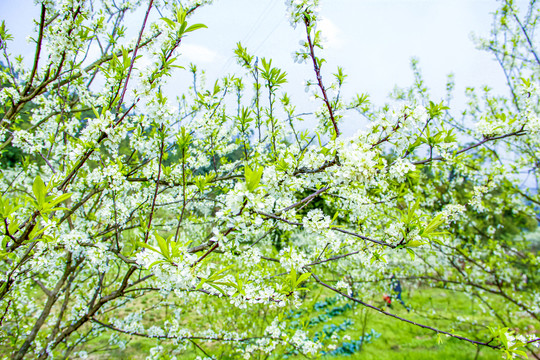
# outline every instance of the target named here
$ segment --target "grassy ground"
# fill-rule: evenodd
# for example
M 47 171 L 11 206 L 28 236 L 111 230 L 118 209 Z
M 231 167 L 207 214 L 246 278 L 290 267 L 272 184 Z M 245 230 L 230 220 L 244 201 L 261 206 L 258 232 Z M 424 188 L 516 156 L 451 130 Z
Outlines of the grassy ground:
M 374 330 L 381 336 L 368 344 L 364 344 L 361 351 L 348 356 L 324 356 L 323 359 L 367 359 L 379 360 L 390 359 L 471 359 L 501 359 L 501 353 L 485 347 L 478 349 L 473 345 L 459 340 L 443 336 L 440 345 L 435 333 L 377 313 L 359 306 L 357 306 L 311 328 L 316 331 L 321 330 L 323 326 L 332 324 L 339 325 L 349 318 L 354 324 L 338 334 L 342 337 L 347 334 L 353 340 L 357 340 L 363 332 Z M 489 334 L 481 324 L 488 323 L 488 316 L 463 293 L 450 293 L 439 289 L 425 288 L 403 293 L 403 298 L 412 309 L 409 313 L 401 304 L 393 303 L 389 311 L 416 322 L 430 325 L 445 330 L 467 335 L 475 339 L 484 340 L 489 339 Z M 90 355 L 90 359 L 145 359 L 154 343 L 146 339 L 132 338 L 125 350 L 114 349 Z M 193 346 L 176 359 L 193 359 L 204 354 Z M 207 352 L 220 358 L 216 345 L 199 343 Z M 108 342 L 108 335 L 96 340 L 89 350 L 98 348 Z M 371 299 L 372 303 L 383 306 L 383 299 Z M 319 299 L 334 296 L 329 293 L 320 293 Z M 459 323 L 458 318 L 468 318 L 467 322 Z M 283 358 L 278 353 L 270 358 L 275 359 Z M 341 300 L 333 306 L 343 305 L 347 303 Z M 293 356 L 288 359 L 305 359 L 301 356 Z M 522 319 L 520 327 L 525 326 L 527 319 Z M 477 326 L 467 325 L 472 321 L 477 322 Z M 313 311 L 309 316 L 314 317 L 318 312 Z M 436 315 L 432 315 L 431 309 L 436 310 Z
M 356 325 L 348 331 L 348 335 L 357 340 L 361 336 L 364 316 L 368 313 L 365 327 L 368 331 L 372 329 L 381 334 L 379 338 L 364 346 L 361 352 L 346 356 L 327 356 L 323 359 L 372 359 L 376 360 L 395 359 L 500 359 L 501 355 L 496 351 L 486 348 L 481 348 L 477 357 L 477 349 L 474 345 L 442 335 L 442 342 L 438 343 L 437 335 L 433 332 L 377 313 L 373 311 L 357 307 L 348 314 L 334 319 L 337 324 L 347 318 L 352 318 Z M 474 331 L 478 328 L 473 328 L 464 324 L 456 326 L 456 317 L 466 317 L 481 323 L 486 317 L 464 294 L 456 293 L 449 297 L 446 292 L 436 289 L 416 289 L 412 294 L 403 293 L 407 305 L 413 308 L 409 313 L 401 304 L 393 302 L 390 312 L 413 321 L 433 326 L 447 331 L 453 329 L 461 334 L 467 331 Z M 431 315 L 431 308 L 437 311 L 437 315 Z M 383 305 L 380 300 L 378 305 Z
M 381 334 L 379 338 L 364 346 L 361 352 L 348 356 L 328 356 L 324 359 L 381 359 L 476 359 L 477 348 L 472 345 L 459 340 L 443 336 L 442 343 L 438 343 L 436 334 L 432 332 L 368 310 L 366 329 L 372 329 Z M 474 310 L 466 297 L 461 294 L 457 294 L 451 298 L 443 296 L 443 292 L 431 289 L 419 290 L 416 296 L 410 297 L 404 296 L 408 305 L 414 308 L 409 314 L 400 304 L 393 304 L 390 312 L 419 323 L 428 324 L 446 330 L 451 330 L 454 321 L 442 319 L 435 319 L 431 316 L 426 316 L 427 310 L 435 308 L 439 314 L 444 314 L 446 309 L 451 309 L 456 315 L 474 317 L 480 320 L 481 316 L 473 316 Z M 357 326 L 348 333 L 353 338 L 360 338 L 364 310 L 358 309 L 353 318 Z M 500 359 L 501 357 L 499 353 L 490 349 L 480 349 L 477 359 Z M 336 319 L 338 323 L 342 319 Z

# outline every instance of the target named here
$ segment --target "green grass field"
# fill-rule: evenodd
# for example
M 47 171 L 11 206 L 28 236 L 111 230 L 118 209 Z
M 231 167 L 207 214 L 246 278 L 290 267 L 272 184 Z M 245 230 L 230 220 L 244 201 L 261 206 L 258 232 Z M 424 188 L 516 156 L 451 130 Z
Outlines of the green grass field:
M 311 331 L 320 331 L 324 325 L 334 324 L 338 326 L 348 319 L 354 322 L 344 331 L 339 332 L 340 340 L 347 334 L 352 340 L 358 340 L 363 331 L 370 332 L 372 328 L 381 336 L 370 343 L 364 344 L 361 351 L 350 355 L 323 356 L 322 359 L 371 359 L 375 360 L 394 359 L 471 359 L 501 359 L 501 353 L 485 347 L 478 349 L 472 344 L 445 336 L 441 336 L 442 342 L 438 344 L 438 337 L 434 332 L 388 317 L 360 306 L 355 306 L 341 314 L 310 328 Z M 489 333 L 482 324 L 488 324 L 489 317 L 463 293 L 453 293 L 431 288 L 422 288 L 403 292 L 403 298 L 413 311 L 409 312 L 400 304 L 394 302 L 389 311 L 416 322 L 436 327 L 446 331 L 452 331 L 476 339 L 485 341 L 489 339 Z M 109 336 L 103 336 L 90 343 L 86 350 L 91 353 L 89 359 L 146 359 L 154 342 L 144 338 L 131 338 L 125 349 L 109 349 L 104 351 L 92 352 L 107 347 Z M 191 344 L 188 349 L 179 355 L 176 359 L 194 359 L 198 356 L 204 357 L 203 353 Z M 206 352 L 219 358 L 221 352 L 216 344 L 199 342 Z M 309 294 L 320 299 L 332 297 L 333 294 L 323 292 Z M 382 299 L 370 299 L 376 306 L 385 306 Z M 528 325 L 527 319 L 523 318 L 515 326 L 524 327 Z M 267 359 L 283 359 L 283 354 L 274 354 Z M 305 359 L 304 355 L 288 356 L 289 359 Z M 199 319 L 193 316 L 193 328 L 196 329 Z M 314 317 L 322 312 L 312 311 L 307 317 Z M 348 302 L 340 299 L 335 305 L 343 305 Z M 162 344 L 167 349 L 173 350 L 171 344 Z M 458 318 L 467 318 L 466 322 L 459 322 Z M 147 304 L 152 299 L 142 299 Z M 476 326 L 469 325 L 476 321 Z M 229 357 L 220 357 L 224 359 L 232 359 Z M 436 314 L 432 314 L 432 310 L 436 310 Z M 155 318 L 151 321 L 160 321 Z
M 357 306 L 351 313 L 333 319 L 337 324 L 347 318 L 352 318 L 356 326 L 348 331 L 348 335 L 355 340 L 361 336 L 364 317 L 367 313 L 367 319 L 365 327 L 368 331 L 372 329 L 380 334 L 379 338 L 364 346 L 361 352 L 346 356 L 326 356 L 325 359 L 433 359 L 500 359 L 501 355 L 496 351 L 486 348 L 481 348 L 477 357 L 477 348 L 471 344 L 445 336 L 441 337 L 442 342 L 438 344 L 438 337 L 434 332 L 385 316 L 374 311 Z M 487 318 L 478 307 L 473 306 L 469 298 L 463 294 L 457 293 L 449 297 L 446 292 L 436 289 L 429 288 L 425 289 L 416 289 L 411 293 L 404 293 L 403 298 L 408 306 L 412 307 L 412 311 L 408 312 L 402 305 L 393 301 L 392 306 L 388 311 L 413 321 L 448 331 L 454 330 L 458 333 L 462 334 L 468 330 L 475 331 L 472 327 L 462 324 L 459 329 L 455 327 L 457 317 L 467 318 L 480 323 Z M 447 315 L 450 309 L 454 317 Z M 431 315 L 431 310 L 435 310 L 437 314 Z M 377 305 L 383 306 L 382 299 Z

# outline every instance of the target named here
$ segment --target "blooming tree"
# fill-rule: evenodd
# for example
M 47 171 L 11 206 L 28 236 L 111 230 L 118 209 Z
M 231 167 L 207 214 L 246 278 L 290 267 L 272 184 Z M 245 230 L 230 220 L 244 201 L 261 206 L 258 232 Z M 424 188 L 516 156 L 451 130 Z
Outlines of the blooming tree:
M 259 59 L 240 43 L 234 53 L 244 73 L 228 76 L 207 88 L 195 63 L 190 68 L 194 81 L 188 92 L 175 99 L 160 90 L 179 61 L 183 37 L 206 26 L 189 22 L 190 15 L 212 1 L 125 1 L 39 0 L 35 55 L 30 67 L 10 54 L 11 35 L 3 22 L 0 28 L 0 50 L 4 53 L 0 75 L 0 131 L 3 166 L 0 183 L 0 213 L 2 241 L 0 249 L 0 352 L 10 359 L 84 356 L 85 345 L 106 334 L 111 345 L 126 346 L 124 334 L 156 340 L 149 357 L 172 358 L 193 344 L 206 356 L 210 356 L 200 343 L 221 344 L 231 354 L 248 358 L 257 354 L 319 354 L 335 342 L 288 325 L 287 312 L 309 302 L 309 291 L 320 287 L 376 312 L 425 329 L 429 332 L 500 351 L 507 356 L 539 356 L 535 349 L 540 339 L 520 325 L 539 326 L 539 259 L 524 234 L 538 225 L 540 145 L 539 92 L 540 62 L 534 36 L 540 12 L 535 0 L 520 11 L 511 0 L 500 1 L 490 39 L 476 39 L 479 47 L 493 54 L 507 77 L 509 97 L 469 88 L 467 110 L 457 116 L 451 111 L 452 79 L 448 82 L 448 98 L 442 102 L 432 101 L 414 61 L 415 83 L 410 88 L 395 90 L 392 103 L 378 108 L 364 94 L 346 99 L 340 90 L 347 77 L 339 67 L 333 74 L 320 55 L 323 46 L 317 24 L 317 0 L 286 0 L 291 25 L 305 29 L 305 38 L 293 56 L 314 70 L 306 85 L 318 102 L 311 115 L 316 128 L 301 132 L 293 97 L 283 91 L 288 75 L 266 58 Z M 482 324 L 461 318 L 451 330 L 413 321 L 383 308 L 370 300 L 386 286 L 392 274 L 423 286 L 443 287 L 447 291 L 463 291 L 488 311 Z M 365 126 L 351 137 L 340 133 L 340 121 L 348 114 L 365 119 Z M 126 20 L 139 6 L 146 12 L 135 39 L 126 39 Z M 164 353 L 164 346 L 173 345 L 174 352 Z M 527 186 L 522 186 L 524 172 L 528 173 Z

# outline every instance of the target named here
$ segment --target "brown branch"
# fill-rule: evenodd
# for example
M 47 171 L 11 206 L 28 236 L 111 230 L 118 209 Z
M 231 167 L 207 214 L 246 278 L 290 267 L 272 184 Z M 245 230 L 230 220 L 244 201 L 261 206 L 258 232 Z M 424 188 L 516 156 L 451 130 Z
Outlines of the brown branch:
M 72 272 L 74 268 L 78 266 L 79 262 L 72 266 L 71 256 L 68 252 L 65 270 L 62 276 L 58 281 L 54 289 L 48 294 L 46 302 L 40 315 L 31 330 L 28 334 L 24 342 L 19 349 L 13 356 L 13 360 L 22 360 L 37 336 L 39 331 L 44 324 L 50 313 L 58 297 L 60 291 L 68 277 Z
M 148 241 L 152 221 L 155 209 L 156 200 L 158 195 L 159 183 L 159 182 L 161 175 L 161 171 L 164 149 L 164 134 L 163 136 L 160 147 L 160 154 L 158 166 L 158 173 L 157 178 L 154 195 L 151 208 L 148 225 L 145 237 L 144 243 L 146 244 Z M 161 130 L 163 131 L 163 125 Z
M 306 29 L 307 38 L 310 51 L 310 56 L 312 60 L 318 84 L 323 96 L 324 103 L 328 109 L 330 118 L 333 125 L 336 137 L 340 137 L 340 132 L 338 128 L 337 123 L 335 119 L 332 107 L 330 103 L 323 83 L 321 74 L 319 66 L 317 62 L 317 59 L 314 52 L 314 47 L 313 42 L 311 38 L 310 31 L 310 23 L 308 18 L 304 14 L 304 22 Z
M 117 112 L 120 110 L 127 88 L 130 77 L 136 58 L 137 52 L 140 46 L 144 29 L 146 25 L 154 0 L 150 0 L 149 3 L 139 34 L 137 42 L 133 52 L 132 59 L 128 71 L 120 99 L 117 106 Z
M 215 244 L 204 254 L 190 266 L 193 267 L 197 264 L 203 260 L 215 250 L 219 247 L 219 242 L 215 242 Z
M 298 202 L 283 209 L 276 212 L 275 211 L 275 215 L 278 215 L 282 213 L 297 207 L 298 206 L 310 201 L 321 194 L 329 189 L 329 187 L 325 187 L 316 191 Z
M 102 189 L 94 189 L 76 204 L 67 211 L 65 215 L 61 218 L 57 224 L 57 226 L 58 226 L 70 217 L 77 209 L 88 201 L 91 197 L 100 192 L 104 190 Z
M 89 158 L 96 148 L 88 150 L 77 164 L 64 180 L 57 188 L 60 190 L 64 190 L 64 189 L 73 177 Z M 119 125 L 131 110 L 135 107 L 137 100 L 131 106 L 123 115 L 114 125 L 113 128 Z M 102 141 L 108 137 L 107 133 L 103 132 L 102 133 L 96 142 L 96 146 L 102 142 Z
M 188 339 L 191 343 L 195 345 L 199 350 L 204 353 L 206 357 L 211 358 L 211 356 L 199 345 L 192 339 Z
M 398 246 L 370 238 L 350 231 L 335 227 L 331 227 L 329 230 L 343 233 L 349 235 L 380 245 L 392 248 L 396 248 Z M 303 226 L 303 224 L 285 219 L 280 217 L 273 214 L 269 214 L 264 212 L 257 211 L 256 213 L 266 217 L 281 221 L 286 223 L 290 225 L 299 226 Z
M 333 261 L 350 256 L 357 254 L 361 252 L 361 250 L 359 250 L 353 252 L 341 255 L 336 256 L 322 260 L 318 261 L 305 265 L 306 266 L 311 266 L 320 264 L 328 262 Z
M 529 49 L 533 55 L 538 65 L 540 65 L 540 59 L 536 52 L 533 44 L 529 36 L 527 31 L 517 15 L 515 11 L 509 3 L 508 0 L 504 0 L 506 1 L 504 2 L 512 8 L 512 14 L 517 23 L 522 31 L 525 37 L 530 49 Z
M 491 137 L 487 137 L 481 141 L 454 152 L 453 155 L 458 155 L 465 152 L 482 145 L 487 142 L 502 139 L 513 136 L 522 136 L 526 134 L 523 126 L 520 130 L 510 133 L 503 135 Z M 433 161 L 440 161 L 445 159 L 441 156 L 437 157 L 431 157 L 427 159 L 419 161 L 414 162 L 411 164 L 417 165 L 424 164 Z
M 398 246 L 391 244 L 382 241 L 376 240 L 350 231 L 335 227 L 334 226 L 331 230 L 339 232 L 356 237 L 373 243 L 392 248 L 396 248 Z
M 41 11 L 40 22 L 39 33 L 36 47 L 36 51 L 31 75 L 28 82 L 25 87 L 22 94 L 23 96 L 27 94 L 30 89 L 32 85 L 33 80 L 37 72 L 38 64 L 42 46 L 43 34 L 45 24 L 45 20 L 46 8 L 45 4 L 42 4 Z
M 276 338 L 269 336 L 258 336 L 236 339 L 230 339 L 223 337 L 199 336 L 181 336 L 183 337 L 168 335 L 151 335 L 138 332 L 134 331 L 128 331 L 103 322 L 92 316 L 91 321 L 96 323 L 111 330 L 123 333 L 129 335 L 155 339 L 164 339 L 187 340 L 198 340 L 217 341 L 240 342 L 244 342 L 257 339 L 267 338 L 275 340 L 281 340 L 280 338 Z

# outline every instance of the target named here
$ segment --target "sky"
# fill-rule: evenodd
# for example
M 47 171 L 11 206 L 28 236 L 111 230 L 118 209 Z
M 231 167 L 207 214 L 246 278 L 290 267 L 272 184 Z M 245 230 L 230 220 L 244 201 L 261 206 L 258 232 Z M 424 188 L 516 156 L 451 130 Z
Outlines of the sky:
M 411 57 L 418 58 L 426 83 L 436 100 L 444 98 L 446 78 L 449 73 L 454 73 L 456 82 L 456 106 L 462 106 L 464 102 L 463 92 L 466 86 L 490 86 L 500 93 L 506 93 L 503 74 L 489 54 L 476 49 L 470 37 L 472 33 L 488 37 L 494 12 L 499 2 L 495 0 L 321 0 L 320 22 L 318 26 L 326 40 L 324 50 L 319 54 L 327 60 L 322 75 L 329 82 L 338 65 L 343 68 L 348 77 L 343 91 L 347 98 L 353 98 L 356 93 L 369 93 L 373 103 L 382 104 L 395 85 L 406 86 L 412 83 L 413 76 L 410 66 Z M 233 52 L 239 40 L 254 55 L 275 59 L 273 64 L 288 72 L 287 92 L 303 106 L 308 107 L 308 94 L 304 93 L 304 79 L 313 78 L 313 68 L 308 64 L 294 64 L 291 53 L 300 47 L 299 41 L 304 39 L 303 28 L 294 29 L 289 25 L 284 0 L 216 0 L 213 5 L 201 8 L 190 19 L 191 23 L 204 23 L 209 28 L 196 31 L 184 39 L 181 50 L 180 65 L 187 65 L 192 61 L 207 72 L 208 84 L 223 75 L 240 71 L 233 58 Z M 39 11 L 31 0 L 0 0 L 0 19 L 4 20 L 16 40 L 9 45 L 13 54 L 23 54 L 31 62 L 33 48 L 25 40 L 35 27 L 30 20 L 39 16 Z M 192 81 L 187 71 L 180 71 L 170 80 L 167 90 L 173 93 Z M 140 27 L 142 12 L 131 21 L 134 36 Z
M 471 33 L 488 36 L 492 18 L 491 12 L 497 8 L 496 0 L 322 0 L 320 13 L 322 20 L 319 27 L 327 40 L 326 47 L 322 54 L 328 61 L 326 76 L 341 65 L 349 76 L 346 90 L 352 92 L 367 92 L 377 101 L 384 101 L 388 93 L 396 84 L 405 86 L 411 83 L 410 61 L 413 56 L 418 58 L 429 87 L 443 97 L 447 74 L 454 72 L 459 86 L 491 84 L 495 88 L 505 87 L 502 73 L 489 54 L 476 50 L 470 38 Z M 291 54 L 298 46 L 298 41 L 303 39 L 302 29 L 293 30 L 287 21 L 284 2 L 280 0 L 231 0 L 216 2 L 214 6 L 202 10 L 193 18 L 208 25 L 209 29 L 199 32 L 186 40 L 185 54 L 189 57 L 209 62 L 208 75 L 217 76 L 233 70 L 232 50 L 239 39 L 251 51 L 262 57 L 273 57 L 276 63 L 295 75 L 308 75 L 312 69 L 307 65 L 293 64 Z M 291 83 L 303 89 L 302 76 L 297 79 L 291 79 Z

